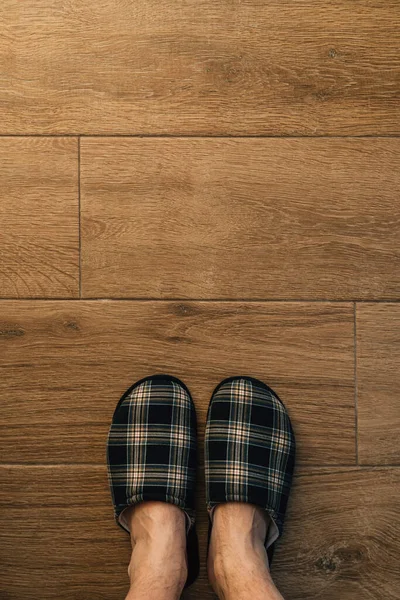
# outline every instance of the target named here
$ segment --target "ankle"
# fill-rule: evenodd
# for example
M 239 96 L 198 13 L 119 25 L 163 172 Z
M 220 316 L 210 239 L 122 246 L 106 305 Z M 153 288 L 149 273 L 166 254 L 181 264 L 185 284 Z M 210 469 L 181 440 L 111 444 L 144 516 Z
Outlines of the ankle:
M 227 548 L 233 549 L 237 552 L 245 554 L 248 552 L 257 551 L 264 548 L 265 540 L 270 521 L 268 514 L 258 507 L 249 504 L 234 502 L 218 505 L 213 512 L 212 542 L 220 552 Z
M 210 551 L 208 561 L 208 572 L 210 580 L 218 589 L 228 590 L 232 587 L 237 590 L 240 584 L 244 590 L 247 588 L 249 583 L 254 586 L 255 581 L 260 580 L 266 581 L 270 579 L 267 554 L 263 546 L 254 546 L 249 544 L 245 548 L 238 545 L 221 547 L 218 549 L 210 547 Z
M 130 528 L 132 545 L 141 540 L 145 540 L 149 541 L 154 540 L 158 542 L 163 538 L 167 541 L 170 537 L 182 540 L 186 539 L 186 520 L 185 513 L 178 507 L 172 504 L 161 502 L 147 501 L 127 509 L 126 518 Z
M 264 545 L 269 519 L 262 510 L 254 506 L 241 503 L 229 503 L 215 507 L 213 517 L 213 522 L 208 559 L 208 573 L 211 584 L 219 596 L 224 598 L 247 597 L 247 589 L 254 589 L 255 583 L 264 584 L 270 579 L 267 554 Z
M 140 564 L 135 561 L 130 563 L 130 588 L 126 600 L 157 600 L 177 600 L 180 598 L 186 582 L 187 576 L 187 571 L 184 564 L 180 568 L 177 564 L 168 565 L 154 564 L 149 556 L 149 562 L 145 565 L 142 560 Z
M 131 585 L 140 587 L 142 583 L 152 590 L 159 587 L 164 590 L 166 586 L 171 588 L 182 589 L 187 579 L 187 566 L 186 557 L 182 554 L 174 554 L 174 550 L 170 548 L 168 552 L 147 544 L 138 543 L 132 551 L 131 559 L 128 568 L 128 573 Z
M 165 574 L 166 577 L 173 576 L 178 579 L 180 575 L 183 577 L 187 574 L 187 564 L 186 549 L 183 548 L 172 539 L 168 542 L 164 536 L 157 540 L 141 540 L 136 542 L 133 546 L 128 571 L 129 576 L 132 577 L 139 568 L 144 570 L 148 569 L 154 571 L 159 578 Z
M 127 516 L 131 532 L 132 552 L 128 571 L 132 589 L 140 599 L 141 589 L 151 591 L 151 597 L 155 599 L 160 593 L 163 598 L 178 597 L 184 586 L 187 576 L 186 537 L 186 517 L 182 510 L 175 506 L 161 503 L 147 502 L 134 508 Z

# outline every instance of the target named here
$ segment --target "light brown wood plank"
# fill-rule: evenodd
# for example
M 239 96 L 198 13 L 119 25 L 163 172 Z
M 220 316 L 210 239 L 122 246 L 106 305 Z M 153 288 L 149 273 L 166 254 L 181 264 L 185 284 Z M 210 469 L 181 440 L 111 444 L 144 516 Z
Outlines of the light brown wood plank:
M 0 133 L 126 133 L 319 135 L 326 134 L 391 134 L 400 132 L 400 59 L 400 6 L 397 0 L 337 0 L 241 1 L 185 0 L 177 5 L 166 0 L 138 0 L 134 2 L 35 0 L 2 0 L 0 10 L 2 33 L 0 44 L 0 71 L 2 75 L 0 102 L 2 109 Z
M 357 362 L 358 396 L 358 447 L 360 464 L 400 464 L 400 447 L 399 443 L 400 421 L 400 304 L 357 304 Z
M 123 599 L 128 586 L 127 568 L 129 560 L 130 537 L 117 527 L 114 521 L 105 468 L 91 467 L 83 469 L 75 466 L 62 468 L 53 466 L 46 468 L 0 468 L 1 485 L 0 496 L 0 547 L 2 570 L 0 581 L 0 597 L 9 600 L 19 600 L 36 598 L 68 600 Z
M 276 561 L 273 566 L 273 575 L 284 597 L 290 600 L 383 600 L 398 600 L 400 585 L 399 517 L 400 511 L 400 469 L 347 469 L 331 472 L 326 470 L 300 471 L 296 480 L 286 531 L 276 554 Z
M 400 298 L 400 170 L 400 141 L 396 139 L 289 139 L 247 139 L 231 140 L 209 139 L 154 139 L 88 138 L 82 140 L 82 290 L 85 297 L 269 299 L 353 299 Z
M 355 464 L 353 308 L 351 304 L 331 303 L 255 303 L 88 301 L 2 301 L 0 305 L 0 455 L 2 463 L 10 461 L 9 453 L 12 446 L 12 462 L 47 463 L 103 463 L 106 437 L 114 408 L 122 393 L 139 378 L 158 372 L 166 372 L 182 378 L 191 390 L 197 407 L 201 434 L 213 388 L 226 376 L 246 374 L 260 378 L 273 387 L 287 405 L 293 420 L 299 444 L 299 461 L 314 464 Z
M 114 524 L 105 466 L 21 467 L 0 467 L 0 550 L 2 569 L 0 596 L 9 600 L 31 600 L 33 596 L 48 599 L 74 600 L 121 599 L 126 591 L 128 580 L 126 571 L 130 553 L 129 536 Z M 278 547 L 272 569 L 274 578 L 285 598 L 292 600 L 314 599 L 325 600 L 397 600 L 400 582 L 399 527 L 400 469 L 305 469 L 297 470 L 284 536 Z M 198 525 L 202 561 L 200 578 L 184 596 L 186 600 L 212 599 L 213 595 L 208 585 L 205 569 L 206 540 L 208 524 L 203 502 L 204 490 L 203 473 L 200 478 Z
M 79 297 L 78 156 L 78 141 L 73 138 L 9 138 L 0 138 L 0 297 Z

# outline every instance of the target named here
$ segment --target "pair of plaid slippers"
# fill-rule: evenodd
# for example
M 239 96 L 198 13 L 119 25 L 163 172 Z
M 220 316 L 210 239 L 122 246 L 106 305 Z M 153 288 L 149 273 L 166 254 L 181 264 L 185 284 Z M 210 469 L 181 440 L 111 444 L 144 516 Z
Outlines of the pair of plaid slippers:
M 189 390 L 179 379 L 166 375 L 156 375 L 139 380 L 124 393 L 115 410 L 109 433 L 107 449 L 109 479 L 116 519 L 119 525 L 130 531 L 123 512 L 127 507 L 148 500 L 168 502 L 180 507 L 187 515 L 188 586 L 196 579 L 199 569 L 199 557 L 195 521 L 195 499 L 197 452 L 196 412 Z M 295 454 L 295 438 L 287 411 L 277 395 L 265 383 L 250 377 L 230 377 L 219 384 L 212 395 L 208 412 L 205 437 L 205 469 L 207 504 L 211 522 L 213 508 L 222 502 L 245 502 L 259 506 L 269 514 L 271 524 L 264 544 L 271 561 L 274 543 L 281 535 L 293 474 Z

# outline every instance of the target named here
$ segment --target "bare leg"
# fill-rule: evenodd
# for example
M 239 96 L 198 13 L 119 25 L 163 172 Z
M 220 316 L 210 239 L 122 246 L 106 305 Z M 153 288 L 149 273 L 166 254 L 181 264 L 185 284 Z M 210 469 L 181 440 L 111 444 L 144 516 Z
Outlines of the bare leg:
M 221 600 L 284 600 L 275 586 L 270 575 L 267 556 L 264 544 L 269 518 L 264 511 L 252 505 L 233 502 L 219 505 L 214 509 L 213 522 L 208 561 L 208 572 L 210 581 L 215 591 Z
M 130 579 L 130 589 L 125 600 L 179 600 L 187 575 L 186 548 L 186 522 L 184 512 L 179 508 L 173 505 L 160 502 L 144 502 L 129 510 L 127 517 L 130 526 L 132 547 L 132 553 L 128 571 Z

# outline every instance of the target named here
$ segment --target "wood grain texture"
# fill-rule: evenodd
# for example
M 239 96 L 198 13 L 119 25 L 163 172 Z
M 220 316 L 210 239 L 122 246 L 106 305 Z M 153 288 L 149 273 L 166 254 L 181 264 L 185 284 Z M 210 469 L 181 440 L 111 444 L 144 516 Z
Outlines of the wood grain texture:
M 73 138 L 10 138 L 0 138 L 0 297 L 79 297 L 78 154 L 78 141 Z
M 397 0 L 334 0 L 273 0 L 269 1 L 247 0 L 185 0 L 177 5 L 166 0 L 146 0 L 128 1 L 90 0 L 83 3 L 78 0 L 2 0 L 0 10 L 2 36 L 0 42 L 1 102 L 2 110 L 0 133 L 50 133 L 260 134 L 288 135 L 381 134 L 400 133 L 400 6 Z
M 120 600 L 125 597 L 128 587 L 127 569 L 130 553 L 130 539 L 114 522 L 105 466 L 82 469 L 76 466 L 62 468 L 58 467 L 0 468 L 1 479 L 0 502 L 0 547 L 2 570 L 0 581 L 0 598 L 8 600 L 58 599 L 63 600 Z
M 289 140 L 265 139 L 155 139 L 87 138 L 82 140 L 81 160 L 82 252 L 82 292 L 85 297 L 181 298 L 314 299 L 371 299 L 400 297 L 400 170 L 400 141 L 396 139 L 293 139 Z
M 358 304 L 357 309 L 357 358 L 358 402 L 358 448 L 360 464 L 400 464 L 400 447 L 399 443 L 400 421 L 400 304 Z
M 400 469 L 348 469 L 331 472 L 326 470 L 301 471 L 296 479 L 289 516 L 282 544 L 278 548 L 273 570 L 273 576 L 284 597 L 290 600 L 318 599 L 327 600 L 398 600 L 400 585 L 399 517 L 400 511 Z
M 209 401 L 214 387 L 226 376 L 246 374 L 260 378 L 273 387 L 287 405 L 293 420 L 298 442 L 298 461 L 311 464 L 355 464 L 353 308 L 351 304 L 331 303 L 253 303 L 89 301 L 2 301 L 0 305 L 0 424 L 0 462 L 57 463 L 103 463 L 108 429 L 115 406 L 123 392 L 138 379 L 159 371 L 178 376 L 189 386 L 195 401 L 202 434 Z
M 126 571 L 130 553 L 129 536 L 114 524 L 105 466 L 0 467 L 0 552 L 2 568 L 0 596 L 9 600 L 30 600 L 34 598 L 69 600 L 122 599 L 127 589 L 128 580 Z M 285 598 L 292 600 L 316 599 L 323 600 L 397 600 L 400 582 L 399 551 L 400 468 L 360 469 L 303 469 L 297 471 L 283 537 L 278 547 L 273 565 L 273 576 Z M 208 522 L 202 501 L 198 517 L 202 566 L 200 578 L 192 588 L 184 594 L 185 600 L 214 599 L 208 584 L 205 569 L 206 542 Z M 204 494 L 203 474 L 199 477 L 200 497 Z

